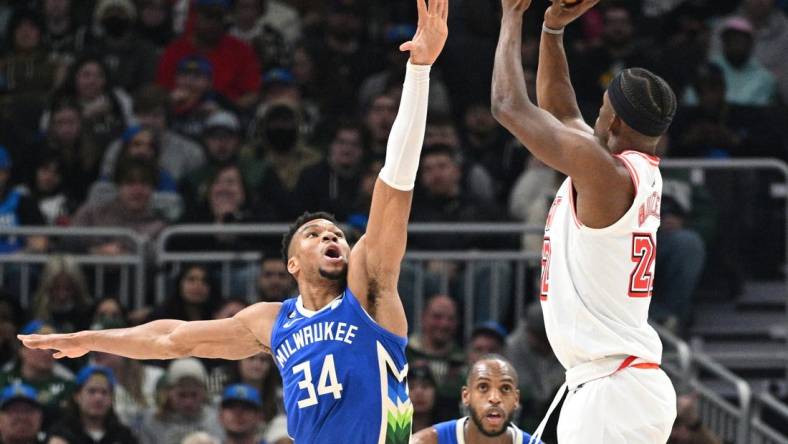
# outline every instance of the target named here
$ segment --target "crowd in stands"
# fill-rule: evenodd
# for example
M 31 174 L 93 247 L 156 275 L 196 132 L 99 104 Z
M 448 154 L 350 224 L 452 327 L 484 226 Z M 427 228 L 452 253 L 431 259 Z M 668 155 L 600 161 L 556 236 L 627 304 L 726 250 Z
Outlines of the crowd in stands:
M 218 224 L 288 222 L 305 211 L 325 210 L 360 232 L 364 229 L 372 192 L 398 106 L 407 55 L 397 48 L 415 33 L 415 2 L 372 0 L 9 0 L 0 2 L 0 224 L 4 226 L 126 227 L 153 240 L 166 226 L 184 223 Z M 189 359 L 167 363 L 142 363 L 99 353 L 79 361 L 55 362 L 47 352 L 19 349 L 13 334 L 115 327 L 164 318 L 195 320 L 231 316 L 251 300 L 277 301 L 294 294 L 293 282 L 276 254 L 265 254 L 258 271 L 257 295 L 247 295 L 236 281 L 227 295 L 219 289 L 213 268 L 197 264 L 181 269 L 164 303 L 130 311 L 111 296 L 97 301 L 81 268 L 63 252 L 119 256 L 135 247 L 114 237 L 66 240 L 29 236 L 0 238 L 0 253 L 47 252 L 54 258 L 37 274 L 34 298 L 24 307 L 10 282 L 0 301 L 0 443 L 211 443 L 287 442 L 281 399 L 281 384 L 270 357 L 262 354 L 233 364 Z M 726 158 L 762 156 L 788 160 L 788 15 L 787 0 L 610 0 L 567 30 L 566 45 L 577 97 L 586 119 L 593 123 L 608 81 L 625 66 L 644 66 L 667 78 L 681 100 L 678 114 L 659 151 L 661 157 Z M 528 154 L 492 117 L 488 95 L 501 6 L 494 0 L 451 0 L 448 47 L 432 71 L 428 123 L 411 219 L 420 222 L 480 222 L 513 221 L 542 225 L 561 177 Z M 527 429 L 535 424 L 564 376 L 546 340 L 537 304 L 515 314 L 513 301 L 501 301 L 493 314 L 482 294 L 473 303 L 480 322 L 464 342 L 460 330 L 463 289 L 457 264 L 434 261 L 427 264 L 428 299 L 418 312 L 407 300 L 408 314 L 421 313 L 421 327 L 410 339 L 411 389 L 417 428 L 458 414 L 459 390 L 472 357 L 489 352 L 506 353 L 520 372 L 523 404 L 518 421 Z M 654 319 L 681 333 L 691 321 L 692 301 L 719 225 L 709 190 L 687 175 L 666 172 L 657 265 L 659 272 L 652 307 Z M 541 234 L 499 239 L 454 234 L 410 236 L 410 250 L 522 249 L 540 252 Z M 171 242 L 182 251 L 270 250 L 271 244 L 245 236 L 217 235 Z M 530 92 L 535 91 L 541 17 L 547 2 L 536 2 L 526 16 L 523 64 Z M 511 294 L 513 271 L 492 266 L 476 270 L 476 295 L 493 276 Z M 699 430 L 691 396 L 684 399 L 683 432 Z M 431 277 L 450 275 L 448 294 L 429 284 Z M 688 442 L 679 431 L 673 443 Z

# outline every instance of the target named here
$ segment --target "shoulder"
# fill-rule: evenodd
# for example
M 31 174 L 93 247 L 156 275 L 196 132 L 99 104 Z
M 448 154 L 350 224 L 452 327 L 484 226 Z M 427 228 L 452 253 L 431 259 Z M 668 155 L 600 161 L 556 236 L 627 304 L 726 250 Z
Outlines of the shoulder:
M 273 328 L 280 310 L 283 304 L 279 302 L 259 302 L 248 307 L 237 313 L 233 318 L 237 320 L 256 337 L 258 341 L 266 347 L 269 347 L 271 343 L 271 337 Z
M 436 428 L 437 425 L 422 430 L 418 432 L 411 437 L 410 444 L 439 444 L 438 432 Z

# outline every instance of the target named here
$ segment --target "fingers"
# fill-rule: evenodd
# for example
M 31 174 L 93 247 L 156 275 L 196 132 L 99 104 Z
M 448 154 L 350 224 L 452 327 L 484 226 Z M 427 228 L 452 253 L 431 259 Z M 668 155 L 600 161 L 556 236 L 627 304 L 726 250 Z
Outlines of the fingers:
M 60 359 L 66 357 L 66 355 L 62 352 L 59 351 L 55 353 L 54 352 L 53 357 L 56 359 Z
M 402 53 L 403 52 L 411 51 L 413 47 L 413 43 L 411 40 L 400 45 L 399 49 Z
M 423 23 L 421 22 L 426 19 L 428 15 L 428 11 L 427 7 L 426 0 L 416 0 L 417 4 L 418 14 L 418 19 L 419 23 Z
M 448 0 L 431 0 L 431 7 L 434 2 L 435 6 L 435 14 L 442 18 L 445 21 L 448 15 Z

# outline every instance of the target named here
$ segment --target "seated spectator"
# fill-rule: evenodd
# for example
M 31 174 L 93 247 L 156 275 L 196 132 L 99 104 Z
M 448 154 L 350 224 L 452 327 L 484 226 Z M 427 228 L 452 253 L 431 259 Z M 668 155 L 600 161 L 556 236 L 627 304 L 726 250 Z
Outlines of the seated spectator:
M 321 116 L 321 110 L 312 98 L 305 97 L 292 71 L 286 68 L 275 68 L 267 71 L 263 74 L 263 82 L 265 86 L 262 92 L 261 104 L 258 108 L 258 114 L 264 114 L 267 110 L 269 105 L 284 102 L 296 103 L 302 112 L 302 121 L 300 127 L 307 138 L 313 139 L 315 135 L 323 140 L 323 127 L 327 128 L 330 123 L 334 122 L 334 116 Z
M 213 314 L 213 319 L 224 319 L 232 317 L 245 308 L 249 306 L 249 303 L 244 299 L 237 297 L 228 297 L 230 298 L 225 298 Z
M 105 443 L 120 444 L 136 444 L 137 440 L 130 429 L 120 422 L 113 408 L 113 391 L 116 381 L 111 369 L 99 366 L 86 366 L 79 371 L 76 378 L 76 390 L 63 415 L 50 431 L 51 435 L 65 440 L 70 444 L 101 444 Z
M 232 15 L 232 24 L 228 33 L 251 46 L 261 63 L 267 67 L 280 66 L 288 66 L 291 59 L 292 46 L 300 35 L 300 19 L 295 11 L 285 3 L 275 0 L 235 0 Z M 295 40 L 286 40 L 286 35 L 298 34 Z M 287 22 L 284 27 L 278 19 Z M 263 81 L 264 88 L 268 87 L 267 83 Z
M 7 119 L 13 122 L 15 133 L 13 141 L 20 143 L 31 142 L 36 130 L 36 120 L 46 107 L 46 98 L 55 83 L 61 66 L 50 58 L 42 39 L 43 23 L 39 14 L 20 4 L 11 18 L 7 28 L 11 46 L 10 51 L 0 58 L 0 118 Z
M 492 354 L 503 355 L 508 333 L 502 325 L 494 321 L 487 321 L 478 324 L 474 329 L 466 346 L 466 361 L 469 366 L 476 362 L 484 355 Z
M 212 88 L 211 81 L 214 75 L 214 67 L 208 59 L 195 55 L 184 57 L 178 62 L 175 73 L 174 85 L 169 94 L 170 112 L 172 119 L 171 126 L 174 131 L 194 140 L 198 140 L 204 133 L 207 119 L 217 111 L 234 109 L 234 107 L 227 99 Z
M 194 358 L 186 358 L 173 361 L 169 365 L 165 378 L 166 387 L 164 400 L 157 410 L 148 412 L 138 441 L 143 444 L 178 443 L 187 435 L 195 431 L 204 431 L 215 437 L 220 437 L 223 433 L 216 409 L 210 406 L 206 391 L 207 373 L 200 361 Z
M 136 23 L 136 33 L 139 38 L 146 40 L 155 46 L 157 52 L 161 52 L 168 43 L 173 39 L 174 33 L 173 27 L 172 6 L 170 2 L 166 0 L 143 0 L 138 3 L 138 19 Z
M 160 166 L 161 140 L 160 134 L 149 127 L 135 125 L 126 129 L 121 137 L 123 143 L 118 161 L 122 164 L 134 159 Z M 158 167 L 158 175 L 155 188 L 152 197 L 152 208 L 169 222 L 174 222 L 180 217 L 183 211 L 183 201 L 178 193 L 175 178 L 165 169 Z M 92 185 L 88 197 L 87 204 L 96 206 L 108 203 L 117 197 L 118 188 L 112 181 L 114 174 L 101 177 L 97 182 Z
M 167 319 L 176 319 L 188 321 L 212 319 L 213 315 L 222 300 L 218 286 L 211 278 L 207 267 L 197 264 L 186 264 L 176 278 L 176 288 L 162 304 L 153 309 L 148 320 Z
M 142 235 L 154 238 L 165 225 L 165 221 L 152 210 L 152 195 L 158 176 L 156 166 L 148 162 L 132 159 L 122 165 L 119 165 L 115 180 L 118 190 L 117 197 L 108 203 L 100 205 L 83 205 L 77 212 L 73 220 L 74 226 L 93 227 L 124 227 L 129 228 Z M 91 238 L 91 240 L 81 242 L 86 249 L 94 254 L 117 255 L 133 251 L 134 245 L 122 240 L 109 238 Z
M 219 169 L 229 166 L 235 166 L 241 170 L 245 188 L 259 192 L 263 186 L 263 181 L 268 171 L 264 162 L 250 156 L 241 155 L 242 131 L 238 117 L 228 112 L 220 111 L 214 113 L 206 120 L 201 137 L 202 142 L 205 147 L 206 163 L 185 176 L 180 186 L 187 210 L 193 211 L 198 207 L 206 203 L 208 183 L 210 178 L 215 177 Z
M 260 87 L 260 63 L 252 48 L 242 41 L 228 34 L 224 28 L 224 21 L 230 4 L 229 0 L 198 0 L 194 3 L 196 14 L 193 29 L 167 46 L 161 57 L 156 76 L 157 82 L 169 90 L 176 88 L 175 75 L 176 67 L 183 58 L 197 53 L 209 60 L 214 69 L 212 84 L 215 90 L 231 100 L 239 109 L 249 109 L 256 103 Z
M 133 92 L 139 87 L 154 80 L 157 60 L 157 54 L 155 46 L 137 34 L 134 25 L 137 20 L 138 12 L 134 2 L 130 0 L 99 0 L 93 15 L 93 23 L 90 35 L 89 50 L 99 54 L 106 65 L 109 69 L 108 76 L 113 79 L 115 84 L 129 92 Z
M 371 138 L 371 153 L 372 159 L 381 161 L 385 159 L 386 148 L 389 135 L 398 111 L 397 98 L 387 93 L 381 93 L 371 98 L 364 112 L 364 123 Z
M 385 59 L 387 63 L 385 69 L 366 78 L 362 81 L 358 95 L 359 103 L 362 109 L 375 97 L 387 91 L 388 84 L 403 84 L 405 72 L 402 68 L 408 60 L 408 53 L 399 50 L 399 46 L 404 42 L 410 40 L 414 35 L 417 29 L 411 24 L 399 24 L 397 25 L 389 25 L 383 34 L 385 49 Z M 439 72 L 431 72 L 430 80 L 428 106 L 429 112 L 447 114 L 451 113 L 451 102 L 446 85 L 442 82 Z
M 677 397 L 677 417 L 668 440 L 667 444 L 721 444 L 722 442 L 718 437 L 701 422 L 697 402 L 697 395 L 685 394 Z
M 55 100 L 65 98 L 74 100 L 79 104 L 82 117 L 82 129 L 84 133 L 98 149 L 91 163 L 92 168 L 97 168 L 102 156 L 102 150 L 113 140 L 118 137 L 131 121 L 131 99 L 125 91 L 115 87 L 107 67 L 98 55 L 86 53 L 73 63 L 70 67 L 63 84 L 54 94 Z M 52 116 L 47 113 L 42 118 L 42 126 L 45 130 L 51 123 Z
M 54 225 L 61 226 L 70 225 L 70 219 L 77 208 L 78 202 L 66 192 L 64 175 L 66 172 L 65 165 L 61 156 L 51 151 L 41 153 L 32 175 L 28 180 L 28 182 L 17 187 L 19 191 L 36 202 L 39 210 L 44 218 L 47 225 Z
M 45 221 L 35 202 L 17 189 L 11 187 L 10 180 L 12 165 L 12 160 L 7 149 L 0 144 L 0 225 L 7 227 L 34 226 L 44 225 Z M 2 236 L 0 240 L 0 254 L 6 254 L 25 250 L 33 252 L 44 252 L 48 246 L 48 238 L 41 236 L 30 236 L 26 237 L 14 236 Z
M 133 106 L 134 119 L 139 125 L 150 128 L 159 134 L 161 151 L 159 157 L 159 166 L 171 174 L 174 180 L 179 181 L 187 174 L 202 166 L 205 162 L 205 156 L 201 147 L 198 143 L 179 134 L 168 127 L 168 102 L 166 90 L 155 84 L 143 85 L 135 94 Z M 108 146 L 104 155 L 101 165 L 101 174 L 106 177 L 113 177 L 119 156 L 123 147 L 123 139 L 117 139 Z M 149 0 L 153 2 L 162 0 Z
M 259 443 L 259 431 L 264 423 L 263 411 L 264 405 L 259 391 L 254 387 L 244 384 L 233 384 L 225 388 L 222 395 L 219 417 L 220 422 L 224 430 L 225 437 L 224 444 L 254 444 Z M 264 438 L 262 443 L 287 444 L 293 443 L 285 432 L 277 439 Z
M 38 394 L 34 388 L 25 384 L 5 385 L 0 393 L 0 442 L 7 444 L 41 444 L 46 442 L 46 436 L 42 429 L 43 423 L 43 413 L 42 406 L 38 399 Z
M 346 221 L 355 208 L 358 197 L 362 175 L 366 169 L 367 147 L 363 127 L 355 123 L 345 122 L 337 127 L 330 143 L 327 158 L 320 162 L 303 170 L 295 190 L 299 207 L 295 212 L 300 213 L 307 211 L 326 211 L 334 215 L 338 221 Z
M 37 399 L 44 407 L 44 420 L 48 423 L 57 417 L 60 409 L 72 393 L 74 374 L 63 365 L 55 361 L 50 350 L 34 350 L 24 347 L 20 347 L 18 353 L 18 360 L 8 364 L 0 371 L 0 388 L 12 384 L 26 384 L 34 388 L 37 393 Z M 56 333 L 56 330 L 40 321 L 34 320 L 25 325 L 18 333 L 23 334 L 43 334 Z
M 77 20 L 78 15 L 77 10 L 72 0 L 44 0 L 41 4 L 44 26 L 43 38 L 51 58 L 61 64 L 66 65 L 74 61 L 77 53 L 84 50 L 88 31 L 84 24 Z
M 455 389 L 462 386 L 463 376 L 463 367 L 466 361 L 465 353 L 457 341 L 459 337 L 457 303 L 449 296 L 443 294 L 434 296 L 427 300 L 422 314 L 421 325 L 421 331 L 410 335 L 406 352 L 408 360 L 413 365 L 428 364 L 437 383 L 438 404 L 443 408 L 449 409 L 446 416 L 453 416 L 448 412 L 456 412 L 459 400 L 459 394 Z
M 261 260 L 257 282 L 257 301 L 264 302 L 280 302 L 294 296 L 297 292 L 295 281 L 287 270 L 285 263 L 279 255 L 273 252 L 269 254 L 265 254 Z
M 510 359 L 512 364 L 519 375 L 519 384 L 522 408 L 520 423 L 523 429 L 534 430 L 541 420 L 552 400 L 556 391 L 565 381 L 565 370 L 555 356 L 548 340 L 544 325 L 544 321 L 540 304 L 536 302 L 528 306 L 524 318 L 520 320 L 517 327 L 507 339 L 505 355 Z M 557 417 L 553 417 L 546 429 L 543 438 L 549 442 L 555 442 L 556 436 Z
M 408 374 L 409 395 L 413 407 L 412 434 L 425 429 L 440 421 L 442 417 L 437 408 L 436 397 L 436 382 L 428 365 L 413 365 L 409 367 Z
M 723 73 L 727 88 L 726 101 L 731 104 L 746 106 L 766 106 L 776 104 L 778 96 L 777 86 L 775 78 L 754 56 L 754 29 L 752 25 L 747 19 L 739 17 L 733 17 L 726 20 L 721 29 L 722 53 L 712 57 L 711 61 L 720 67 Z M 692 105 L 697 103 L 697 97 L 691 89 L 685 96 L 684 100 L 686 104 Z
M 546 219 L 557 190 L 560 186 L 561 174 L 544 164 L 531 155 L 528 160 L 528 165 L 516 181 L 511 191 L 509 199 L 509 212 L 510 216 L 529 225 L 544 226 Z M 541 253 L 543 245 L 544 235 L 542 231 L 535 233 L 524 233 L 521 242 L 524 251 Z
M 86 329 L 89 325 L 90 320 L 91 296 L 87 289 L 86 277 L 73 258 L 69 256 L 56 255 L 51 257 L 44 268 L 40 283 L 33 299 L 32 314 L 35 319 L 39 319 L 62 333 L 70 333 Z

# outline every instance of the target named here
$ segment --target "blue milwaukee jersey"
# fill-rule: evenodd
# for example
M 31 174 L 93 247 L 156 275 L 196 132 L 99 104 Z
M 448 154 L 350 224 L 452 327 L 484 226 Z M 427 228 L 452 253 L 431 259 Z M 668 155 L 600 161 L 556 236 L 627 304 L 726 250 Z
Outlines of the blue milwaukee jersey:
M 343 294 L 318 312 L 311 312 L 303 308 L 300 297 L 284 301 L 273 328 L 271 339 L 272 354 L 283 380 L 284 398 L 289 434 L 297 444 L 409 444 L 413 411 L 407 388 L 406 338 L 400 337 L 379 326 L 365 311 L 350 290 L 346 289 Z
M 440 423 L 433 426 L 438 434 L 438 444 L 474 444 L 472 443 L 466 443 L 464 436 L 464 430 L 465 422 L 470 419 L 464 416 L 464 418 L 452 420 Z M 512 438 L 512 444 L 528 444 L 532 436 L 511 424 L 506 431 Z

